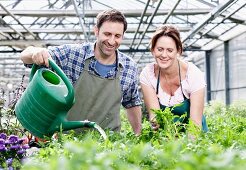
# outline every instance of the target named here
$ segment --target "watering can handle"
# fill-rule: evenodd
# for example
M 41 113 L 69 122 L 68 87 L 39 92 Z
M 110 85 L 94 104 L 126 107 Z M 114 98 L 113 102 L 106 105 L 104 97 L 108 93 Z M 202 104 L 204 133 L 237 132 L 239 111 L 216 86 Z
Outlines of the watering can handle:
M 72 105 L 74 101 L 74 90 L 72 85 L 67 77 L 61 69 L 53 60 L 49 59 L 48 58 L 49 64 L 61 78 L 64 82 L 67 87 L 68 91 L 68 93 L 66 97 L 65 95 L 65 100 L 66 100 L 68 105 Z M 29 82 L 31 81 L 34 75 L 38 68 L 38 65 L 34 64 L 33 64 L 30 75 Z

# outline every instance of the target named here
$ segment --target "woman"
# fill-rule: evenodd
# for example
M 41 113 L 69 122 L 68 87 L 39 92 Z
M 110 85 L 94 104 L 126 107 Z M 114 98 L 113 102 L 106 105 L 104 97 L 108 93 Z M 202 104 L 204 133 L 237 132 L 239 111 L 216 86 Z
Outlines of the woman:
M 187 113 L 187 117 L 183 121 L 182 123 L 188 123 L 189 118 L 197 125 L 201 127 L 203 131 L 208 131 L 205 118 L 203 115 L 204 103 L 204 97 L 206 84 L 205 82 L 203 73 L 193 64 L 189 62 L 183 61 L 178 57 L 182 54 L 182 45 L 179 31 L 175 27 L 168 25 L 164 25 L 158 29 L 154 34 L 151 41 L 151 51 L 157 63 L 151 63 L 146 66 L 142 71 L 140 75 L 140 81 L 144 99 L 149 114 L 149 118 L 153 125 L 155 122 L 155 116 L 152 109 L 164 109 L 167 107 L 173 108 L 172 107 L 177 104 L 182 104 L 177 106 L 172 109 L 172 114 L 180 116 Z M 154 129 L 159 127 L 153 127 Z

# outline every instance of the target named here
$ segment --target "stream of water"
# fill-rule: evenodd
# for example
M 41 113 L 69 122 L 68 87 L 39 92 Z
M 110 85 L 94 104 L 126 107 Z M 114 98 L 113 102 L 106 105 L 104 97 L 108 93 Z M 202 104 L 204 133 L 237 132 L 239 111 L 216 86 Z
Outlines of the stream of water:
M 95 124 L 94 128 L 98 130 L 98 131 L 104 139 L 105 141 L 107 138 L 107 136 L 105 132 L 99 125 Z

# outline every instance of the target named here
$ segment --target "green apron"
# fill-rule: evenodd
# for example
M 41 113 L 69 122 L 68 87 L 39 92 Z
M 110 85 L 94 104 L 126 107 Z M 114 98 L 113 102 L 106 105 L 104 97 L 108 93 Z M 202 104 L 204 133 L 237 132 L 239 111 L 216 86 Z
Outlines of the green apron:
M 181 78 L 180 65 L 178 60 L 179 71 L 179 75 L 180 85 L 182 93 L 184 99 L 185 100 L 176 106 L 171 106 L 169 107 L 171 111 L 174 115 L 179 116 L 175 118 L 174 119 L 173 121 L 175 122 L 179 121 L 184 124 L 188 124 L 189 123 L 190 113 L 190 99 L 187 99 L 184 94 L 183 91 L 181 82 Z M 202 130 L 203 132 L 207 132 L 208 131 L 208 127 L 206 121 L 206 119 L 204 115 L 202 115 Z M 159 90 L 160 78 L 160 70 L 159 68 L 158 79 L 157 78 L 156 94 L 158 95 Z M 169 106 L 162 105 L 159 100 L 160 108 L 163 110 L 165 110 L 166 106 L 167 107 Z M 187 114 L 183 117 L 181 118 L 177 118 L 180 117 L 185 114 Z M 181 130 L 184 131 L 184 130 L 185 129 Z
M 92 73 L 89 70 L 90 59 L 87 59 L 85 62 L 84 70 L 77 81 L 74 88 L 75 90 L 75 103 L 69 111 L 67 118 L 69 120 L 87 120 L 96 122 L 98 125 L 104 129 L 108 129 L 116 131 L 119 131 L 121 126 L 120 117 L 120 108 L 122 96 L 119 76 L 120 74 L 120 70 L 117 70 L 116 77 L 114 78 L 103 78 Z M 117 66 L 117 68 L 121 68 Z

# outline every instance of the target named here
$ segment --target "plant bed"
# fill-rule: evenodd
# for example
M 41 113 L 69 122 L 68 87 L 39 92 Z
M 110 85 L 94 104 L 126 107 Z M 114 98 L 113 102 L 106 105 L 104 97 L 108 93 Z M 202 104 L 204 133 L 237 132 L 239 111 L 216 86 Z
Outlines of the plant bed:
M 209 129 L 208 133 L 201 133 L 200 129 L 193 128 L 192 123 L 185 133 L 179 133 L 175 128 L 175 124 L 167 122 L 163 128 L 156 131 L 152 130 L 149 122 L 144 117 L 142 123 L 143 129 L 140 136 L 135 136 L 133 133 L 123 110 L 121 112 L 122 124 L 122 128 L 121 132 L 117 132 L 105 131 L 108 137 L 106 141 L 96 130 L 91 130 L 85 133 L 77 134 L 72 130 L 65 133 L 59 132 L 56 138 L 52 138 L 47 142 L 38 141 L 40 148 L 36 148 L 35 152 L 29 156 L 25 155 L 24 161 L 19 166 L 20 169 L 98 169 L 153 169 L 202 169 L 206 170 L 215 169 L 244 169 L 246 165 L 246 102 L 242 101 L 227 107 L 219 102 L 212 102 L 206 106 L 205 113 Z M 190 133 L 195 138 L 189 138 Z

